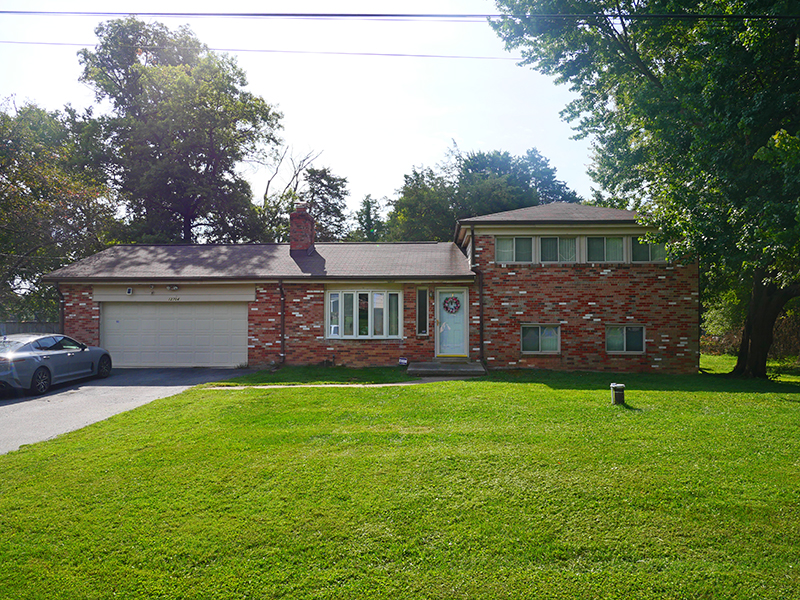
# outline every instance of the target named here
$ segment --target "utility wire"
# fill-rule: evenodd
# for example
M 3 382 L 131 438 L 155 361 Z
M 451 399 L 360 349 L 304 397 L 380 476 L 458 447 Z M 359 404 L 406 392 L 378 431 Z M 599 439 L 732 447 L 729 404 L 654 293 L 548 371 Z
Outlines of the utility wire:
M 474 60 L 519 61 L 523 59 L 517 57 L 479 56 L 455 55 L 427 54 L 393 53 L 383 52 L 360 52 L 326 51 L 285 50 L 242 48 L 208 48 L 215 52 L 238 53 L 290 54 L 305 55 L 321 55 L 367 57 L 414 58 L 449 59 Z M 0 44 L 71 47 L 81 48 L 92 47 L 97 43 L 85 44 L 66 42 L 47 42 L 0 40 Z M 145 48 L 152 49 L 150 46 Z
M 0 15 L 35 16 L 106 17 L 125 17 L 130 15 L 167 18 L 266 18 L 346 20 L 406 20 L 411 21 L 434 20 L 480 21 L 500 19 L 545 20 L 595 20 L 599 18 L 629 20 L 691 20 L 714 21 L 766 20 L 791 20 L 800 19 L 800 15 L 778 14 L 704 14 L 682 13 L 649 14 L 637 13 L 608 13 L 496 14 L 421 14 L 399 13 L 302 13 L 280 12 L 276 13 L 242 12 L 148 12 L 76 11 L 44 11 L 0 10 Z

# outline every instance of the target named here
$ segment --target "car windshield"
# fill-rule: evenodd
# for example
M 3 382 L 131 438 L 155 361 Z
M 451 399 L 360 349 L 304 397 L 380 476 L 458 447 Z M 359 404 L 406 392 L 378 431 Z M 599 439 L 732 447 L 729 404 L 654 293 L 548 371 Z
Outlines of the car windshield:
M 11 352 L 17 350 L 24 344 L 18 340 L 0 339 L 0 352 Z

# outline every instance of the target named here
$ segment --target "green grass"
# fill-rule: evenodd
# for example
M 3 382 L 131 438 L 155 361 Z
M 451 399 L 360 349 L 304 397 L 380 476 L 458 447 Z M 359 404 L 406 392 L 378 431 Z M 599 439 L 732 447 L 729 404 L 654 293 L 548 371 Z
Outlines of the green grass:
M 245 375 L 214 383 L 206 384 L 202 387 L 266 385 L 329 384 L 378 384 L 414 381 L 420 379 L 406 374 L 406 367 L 379 367 L 355 369 L 337 366 L 331 367 L 309 366 L 284 366 L 274 371 L 266 370 L 256 371 Z
M 512 372 L 481 380 L 383 388 L 192 390 L 55 439 L 0 457 L 0 598 L 787 598 L 800 596 L 800 385 L 736 380 L 710 374 L 685 377 Z M 626 406 L 612 406 L 609 382 L 626 383 Z
M 768 375 L 774 380 L 789 383 L 800 383 L 800 362 L 797 357 L 790 357 L 782 360 L 772 359 L 768 361 L 767 366 Z M 704 355 L 701 355 L 700 367 L 704 372 L 715 374 L 726 374 L 732 371 L 736 363 L 736 357 L 729 355 Z

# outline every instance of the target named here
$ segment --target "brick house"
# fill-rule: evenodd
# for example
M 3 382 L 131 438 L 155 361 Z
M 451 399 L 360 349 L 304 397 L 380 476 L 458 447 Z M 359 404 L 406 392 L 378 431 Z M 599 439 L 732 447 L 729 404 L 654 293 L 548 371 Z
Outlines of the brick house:
M 695 372 L 698 359 L 698 288 L 696 264 L 666 263 L 662 247 L 640 243 L 637 238 L 646 232 L 632 212 L 563 203 L 557 203 L 461 220 L 453 243 L 314 243 L 314 222 L 302 204 L 291 215 L 290 244 L 115 246 L 46 276 L 61 291 L 64 332 L 84 342 L 107 347 L 117 366 L 258 366 L 273 363 L 301 364 L 396 365 L 402 358 L 410 362 L 449 359 L 481 361 L 490 368 L 538 368 L 581 370 Z

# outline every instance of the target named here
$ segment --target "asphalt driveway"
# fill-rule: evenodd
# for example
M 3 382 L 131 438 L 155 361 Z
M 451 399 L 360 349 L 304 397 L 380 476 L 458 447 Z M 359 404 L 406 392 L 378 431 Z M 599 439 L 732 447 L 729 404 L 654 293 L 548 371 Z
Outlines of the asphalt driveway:
M 85 379 L 55 386 L 44 396 L 28 396 L 15 391 L 0 396 L 0 455 L 16 450 L 22 445 L 47 440 L 143 405 L 157 399 L 174 395 L 201 383 L 223 380 L 242 375 L 247 371 L 232 369 L 193 368 L 123 369 L 115 368 L 108 379 Z

